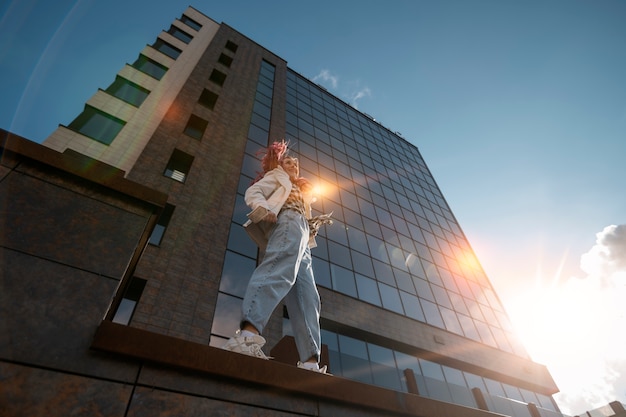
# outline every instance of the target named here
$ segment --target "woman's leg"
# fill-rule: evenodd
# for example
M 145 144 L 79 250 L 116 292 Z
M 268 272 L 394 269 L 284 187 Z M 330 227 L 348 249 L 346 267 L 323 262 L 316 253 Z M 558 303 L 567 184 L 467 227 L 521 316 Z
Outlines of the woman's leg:
M 316 287 L 312 267 L 312 261 L 310 249 L 307 247 L 301 261 L 295 284 L 285 298 L 285 302 L 289 315 L 290 321 L 293 331 L 294 337 L 301 361 L 306 362 L 314 358 L 316 363 L 319 361 L 321 349 L 320 318 L 320 308 L 321 306 L 319 294 Z
M 242 323 L 246 322 L 254 326 L 260 334 L 266 325 L 270 316 L 278 304 L 289 292 L 296 281 L 296 276 L 300 268 L 301 260 L 308 243 L 308 226 L 303 216 L 293 210 L 286 210 L 279 215 L 277 223 L 270 236 L 264 258 L 252 274 L 242 305 Z

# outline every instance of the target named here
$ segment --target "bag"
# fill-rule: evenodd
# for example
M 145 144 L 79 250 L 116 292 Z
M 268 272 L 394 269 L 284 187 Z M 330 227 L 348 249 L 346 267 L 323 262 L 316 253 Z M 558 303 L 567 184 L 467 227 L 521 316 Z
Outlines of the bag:
M 270 233 L 274 225 L 275 224 L 264 221 L 262 221 L 255 223 L 250 220 L 248 220 L 243 226 L 249 236 L 257 245 L 263 252 L 266 249 Z
M 259 206 L 251 212 L 247 214 L 248 220 L 243 225 L 243 226 L 247 233 L 260 249 L 264 252 L 267 246 L 270 233 L 274 224 L 262 220 L 267 214 L 269 210 L 261 206 Z M 272 193 L 273 196 L 275 190 Z

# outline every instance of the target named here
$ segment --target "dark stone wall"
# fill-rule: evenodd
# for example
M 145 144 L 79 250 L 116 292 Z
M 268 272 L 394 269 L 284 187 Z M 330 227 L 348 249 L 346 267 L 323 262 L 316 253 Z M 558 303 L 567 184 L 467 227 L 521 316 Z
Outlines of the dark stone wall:
M 62 154 L 0 130 L 0 304 L 0 408 L 3 416 L 48 415 L 123 415 L 131 390 L 128 384 L 135 380 L 140 365 L 89 350 L 97 328 L 114 298 L 121 279 L 130 274 L 167 196 L 124 179 L 121 171 L 75 154 Z M 104 380 L 118 381 L 112 385 Z

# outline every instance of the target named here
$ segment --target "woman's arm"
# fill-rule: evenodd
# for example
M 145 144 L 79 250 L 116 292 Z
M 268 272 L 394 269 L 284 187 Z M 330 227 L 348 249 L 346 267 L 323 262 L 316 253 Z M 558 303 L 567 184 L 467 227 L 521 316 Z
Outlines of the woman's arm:
M 252 185 L 246 190 L 244 198 L 246 203 L 253 211 L 247 215 L 254 224 L 262 220 L 276 223 L 277 215 L 271 211 L 271 207 L 268 201 L 280 185 L 275 169 L 265 174 L 263 178 Z

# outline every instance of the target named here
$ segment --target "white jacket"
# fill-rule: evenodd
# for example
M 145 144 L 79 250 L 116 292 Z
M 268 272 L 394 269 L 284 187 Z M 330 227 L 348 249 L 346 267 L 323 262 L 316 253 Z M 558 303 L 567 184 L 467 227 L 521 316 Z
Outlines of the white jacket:
M 260 222 L 267 214 L 269 210 L 277 215 L 286 201 L 292 189 L 292 184 L 288 174 L 280 165 L 278 167 L 266 173 L 263 178 L 252 185 L 246 190 L 244 198 L 246 203 L 252 210 L 248 215 L 249 221 L 256 223 Z M 311 219 L 311 209 L 312 195 L 309 193 L 302 193 L 305 207 L 305 218 Z M 313 236 L 309 244 L 311 247 L 315 247 L 315 242 Z

